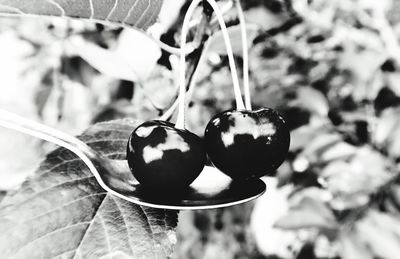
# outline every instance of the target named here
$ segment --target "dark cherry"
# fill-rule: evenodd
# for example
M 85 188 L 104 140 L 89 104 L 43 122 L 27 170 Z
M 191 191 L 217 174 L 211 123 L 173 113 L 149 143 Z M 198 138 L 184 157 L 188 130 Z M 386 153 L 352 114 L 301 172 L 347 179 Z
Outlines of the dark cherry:
M 204 167 L 206 158 L 206 155 L 202 139 L 189 131 L 175 128 L 173 124 L 168 122 L 155 120 L 145 122 L 136 128 L 132 133 L 129 139 L 127 147 L 127 158 L 130 169 L 135 177 L 144 188 L 150 189 L 178 191 L 186 188 L 196 179 Z
M 275 110 L 268 108 L 263 108 L 256 111 L 241 111 L 231 110 L 218 114 L 211 119 L 206 128 L 204 137 L 207 154 L 214 165 L 220 170 L 234 179 L 241 180 L 270 175 L 283 163 L 288 152 L 290 141 L 290 133 L 282 117 Z

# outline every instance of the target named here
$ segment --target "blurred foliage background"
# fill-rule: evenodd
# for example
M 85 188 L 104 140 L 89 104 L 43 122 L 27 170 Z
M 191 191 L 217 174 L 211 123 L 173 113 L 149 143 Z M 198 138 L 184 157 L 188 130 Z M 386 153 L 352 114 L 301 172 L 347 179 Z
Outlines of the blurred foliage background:
M 288 158 L 273 178 L 265 178 L 268 192 L 256 201 L 224 209 L 205 211 L 181 212 L 178 230 L 178 242 L 173 258 L 288 258 L 307 259 L 318 258 L 369 259 L 382 258 L 397 259 L 400 254 L 400 179 L 399 175 L 400 139 L 400 71 L 399 18 L 400 1 L 394 0 L 250 0 L 242 2 L 249 27 L 251 83 L 254 108 L 266 106 L 278 109 L 285 118 L 291 129 L 292 141 Z M 78 134 L 92 123 L 126 117 L 151 119 L 165 112 L 175 100 L 177 88 L 177 58 L 160 49 L 158 45 L 137 31 L 62 19 L 10 18 L 0 18 L 0 107 L 73 134 Z M 234 107 L 234 99 L 227 59 L 217 39 L 207 52 L 206 61 L 198 66 L 199 73 L 188 111 L 187 122 L 189 129 L 201 135 L 207 122 L 215 113 Z M 13 131 L 0 129 L 0 194 L 16 188 L 34 169 L 52 146 Z M 168 44 L 177 46 L 183 14 L 188 5 L 181 1 L 166 1 L 158 23 L 150 30 Z M 232 9 L 225 14 L 228 25 L 235 26 L 239 22 Z M 239 51 L 236 60 L 239 66 L 242 61 Z M 229 1 L 218 1 L 222 6 Z

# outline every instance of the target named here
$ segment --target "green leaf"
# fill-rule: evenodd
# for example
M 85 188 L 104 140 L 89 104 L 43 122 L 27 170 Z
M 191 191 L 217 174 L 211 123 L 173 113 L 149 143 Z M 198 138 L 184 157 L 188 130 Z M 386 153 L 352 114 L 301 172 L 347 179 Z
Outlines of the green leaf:
M 0 13 L 14 15 L 30 15 L 53 16 L 79 18 L 118 24 L 122 24 L 140 29 L 146 29 L 155 22 L 160 12 L 163 0 L 153 0 L 149 1 L 143 0 L 85 0 L 77 1 L 55 0 L 38 0 L 34 1 L 28 0 L 0 0 Z
M 106 193 L 99 185 L 84 163 L 68 150 L 60 148 L 48 155 L 34 176 L 17 191 L 5 197 L 1 203 L 0 212 L 0 249 L 2 258 L 145 258 L 166 258 L 172 253 L 172 247 L 176 240 L 174 229 L 177 222 L 177 212 L 149 208 L 133 204 Z M 138 122 L 128 121 L 115 121 L 95 125 L 88 129 L 80 138 L 98 152 L 110 158 L 117 159 L 125 159 L 126 142 L 129 135 Z

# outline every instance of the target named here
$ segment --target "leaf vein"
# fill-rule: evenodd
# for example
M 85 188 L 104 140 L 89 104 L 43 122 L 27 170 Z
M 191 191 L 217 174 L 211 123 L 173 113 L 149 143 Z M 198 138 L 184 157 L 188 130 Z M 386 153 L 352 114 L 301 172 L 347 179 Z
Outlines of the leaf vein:
M 134 26 L 138 26 L 136 25 L 140 24 L 141 20 L 148 15 L 148 11 L 151 5 L 151 4 L 150 0 L 146 0 L 148 1 L 146 9 L 142 12 L 140 17 L 137 20 L 134 25 Z
M 96 214 L 91 221 L 89 226 L 86 231 L 84 236 L 82 238 L 77 246 L 76 251 L 76 253 L 75 253 L 73 258 L 77 258 L 75 257 L 80 254 L 80 247 L 85 239 L 86 233 L 91 230 L 89 229 L 92 227 L 92 223 L 93 223 L 96 217 L 97 213 L 104 203 L 107 197 L 107 195 L 101 202 L 97 209 Z
M 108 235 L 109 235 L 107 230 L 106 225 L 103 218 L 100 214 L 98 214 L 99 218 L 99 220 L 103 229 L 105 234 L 104 237 L 105 235 L 105 239 L 107 242 L 108 250 L 111 255 L 111 245 Z
M 93 0 L 88 0 L 89 2 L 89 3 L 91 14 L 89 18 L 89 19 L 93 19 L 94 17 L 94 11 Z
M 53 212 L 62 208 L 67 207 L 75 203 L 76 202 L 86 199 L 90 197 L 92 197 L 101 195 L 105 195 L 108 193 L 106 192 L 101 192 L 99 193 L 91 194 L 83 196 L 74 200 L 68 202 L 62 205 L 50 210 L 43 213 L 35 216 L 35 217 L 28 219 L 20 223 L 25 223 L 33 220 L 37 218 Z
M 55 233 L 67 230 L 81 225 L 88 224 L 92 221 L 86 221 L 84 222 L 80 222 L 60 228 L 56 229 L 41 236 L 25 244 L 18 249 L 11 257 L 14 257 L 29 246 Z
M 2 7 L 16 12 L 20 14 L 25 14 L 22 10 L 16 7 L 11 6 L 2 4 L 0 4 L 0 7 Z
M 156 247 L 156 245 L 155 236 L 152 228 L 150 222 L 151 220 L 145 209 L 141 206 L 139 206 L 139 207 L 146 219 L 145 221 L 149 229 L 150 233 L 152 237 L 152 242 L 154 247 Z M 163 248 L 162 248 L 163 250 L 165 249 Z
M 12 205 L 15 207 L 22 205 L 30 201 L 39 195 L 44 193 L 44 192 L 48 191 L 57 187 L 63 186 L 65 184 L 71 183 L 83 180 L 87 180 L 92 178 L 95 176 L 91 175 L 90 176 L 86 176 L 81 178 L 76 178 L 69 181 L 65 181 L 55 185 L 42 189 L 32 195 L 27 199 Z
M 115 11 L 118 6 L 118 4 L 119 0 L 115 0 L 113 8 L 111 9 L 109 14 L 108 15 L 108 16 L 104 19 L 108 21 L 112 15 L 114 11 Z
M 126 23 L 126 22 L 129 18 L 132 12 L 135 8 L 139 0 L 136 0 L 135 2 L 131 7 L 128 12 L 126 16 L 122 21 L 122 23 Z
M 134 253 L 134 252 L 131 245 L 131 241 L 132 241 L 129 234 L 129 230 L 127 226 L 127 222 L 128 223 L 122 210 L 116 199 L 115 199 L 113 195 L 110 196 L 113 201 L 120 212 L 121 216 L 123 220 L 126 231 L 127 236 L 129 244 L 130 249 L 132 253 L 133 255 Z
M 58 3 L 56 1 L 52 0 L 46 0 L 51 4 L 53 4 L 56 8 L 60 10 L 61 14 L 61 16 L 65 16 L 66 15 L 65 12 L 64 8 Z

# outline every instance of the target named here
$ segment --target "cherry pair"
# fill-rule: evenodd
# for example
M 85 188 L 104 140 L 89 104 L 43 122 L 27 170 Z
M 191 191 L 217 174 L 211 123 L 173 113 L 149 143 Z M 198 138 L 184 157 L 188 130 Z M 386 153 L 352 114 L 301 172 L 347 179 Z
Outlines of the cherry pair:
M 185 60 L 186 52 L 186 38 L 188 33 L 190 20 L 201 0 L 193 0 L 190 4 L 185 15 L 182 27 L 181 37 L 179 87 L 179 111 L 176 124 L 158 120 L 146 122 L 135 129 L 129 138 L 127 150 L 127 159 L 132 172 L 138 181 L 145 187 L 151 189 L 165 189 L 171 191 L 183 190 L 189 186 L 203 170 L 207 155 L 216 167 L 235 180 L 244 180 L 269 174 L 276 170 L 284 160 L 289 147 L 290 137 L 289 132 L 282 118 L 273 109 L 265 108 L 252 112 L 249 88 L 246 26 L 239 1 L 236 2 L 241 26 L 243 51 L 244 74 L 246 105 L 247 111 L 244 107 L 231 44 L 228 32 L 221 12 L 215 0 L 206 0 L 214 11 L 221 28 L 228 56 L 236 102 L 238 110 L 227 111 L 217 115 L 209 122 L 206 128 L 203 140 L 196 135 L 185 129 L 185 122 L 186 64 Z
M 149 121 L 142 124 L 135 129 L 129 138 L 127 150 L 127 159 L 130 167 L 135 177 L 145 188 L 156 189 L 179 190 L 185 189 L 196 179 L 203 169 L 206 161 L 206 154 L 217 168 L 235 180 L 245 180 L 273 173 L 283 162 L 288 151 L 290 140 L 289 130 L 281 116 L 273 110 L 268 108 L 264 108 L 256 111 L 250 111 L 244 110 L 240 111 L 234 110 L 227 111 L 214 116 L 208 124 L 205 131 L 204 140 L 187 130 L 183 129 L 178 129 L 171 123 L 163 121 Z

